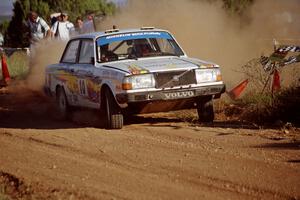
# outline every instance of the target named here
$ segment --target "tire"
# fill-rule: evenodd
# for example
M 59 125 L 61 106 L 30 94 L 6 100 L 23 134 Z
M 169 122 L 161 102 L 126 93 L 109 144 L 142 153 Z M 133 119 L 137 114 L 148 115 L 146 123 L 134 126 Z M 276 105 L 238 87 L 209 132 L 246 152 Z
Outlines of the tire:
M 120 108 L 115 101 L 109 89 L 105 89 L 104 93 L 103 104 L 104 108 L 105 118 L 106 123 L 105 124 L 107 129 L 120 129 L 122 128 L 124 123 L 123 116 L 123 115 Z
M 61 119 L 59 120 L 64 120 L 68 119 L 70 112 L 70 108 L 64 89 L 62 87 L 58 87 L 56 93 L 56 100 L 57 114 L 56 118 Z
M 214 118 L 214 114 L 213 101 L 210 97 L 209 99 L 201 100 L 197 103 L 197 107 L 198 117 L 199 122 L 213 122 Z

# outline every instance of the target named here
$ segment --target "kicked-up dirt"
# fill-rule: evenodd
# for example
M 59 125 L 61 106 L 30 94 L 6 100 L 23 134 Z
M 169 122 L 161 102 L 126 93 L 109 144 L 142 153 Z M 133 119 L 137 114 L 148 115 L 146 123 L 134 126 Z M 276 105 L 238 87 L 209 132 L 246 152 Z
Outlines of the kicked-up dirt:
M 165 114 L 145 115 L 133 117 L 128 121 L 122 130 L 106 130 L 101 127 L 101 121 L 98 117 L 99 113 L 91 111 L 77 111 L 74 115 L 73 120 L 68 122 L 55 120 L 53 116 L 53 108 L 48 100 L 41 95 L 24 90 L 0 94 L 0 198 L 7 199 L 300 199 L 300 136 L 299 129 L 293 127 L 285 130 L 277 129 L 259 129 L 259 127 L 226 121 L 217 119 L 214 124 L 198 124 L 194 122 L 187 122 L 177 114 Z

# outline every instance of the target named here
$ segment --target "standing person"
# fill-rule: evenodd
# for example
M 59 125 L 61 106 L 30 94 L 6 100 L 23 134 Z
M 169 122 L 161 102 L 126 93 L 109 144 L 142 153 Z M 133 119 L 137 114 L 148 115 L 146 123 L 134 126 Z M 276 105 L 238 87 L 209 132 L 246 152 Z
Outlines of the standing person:
M 51 34 L 50 28 L 46 22 L 40 17 L 39 17 L 37 13 L 33 11 L 32 10 L 29 14 L 27 22 L 27 26 L 29 27 L 30 33 L 30 43 L 33 44 L 37 42 L 46 37 L 49 37 Z
M 81 17 L 80 16 L 76 18 L 75 33 L 76 34 L 82 34 L 83 32 L 83 22 Z
M 50 15 L 51 23 L 51 27 L 56 23 L 54 22 L 61 21 L 61 13 L 53 13 Z
M 87 20 L 85 20 L 83 27 L 84 32 L 87 33 L 95 32 L 95 26 L 94 22 L 93 15 L 89 15 L 87 18 Z
M 66 41 L 68 41 L 70 37 L 70 34 L 73 30 L 74 32 L 74 27 L 73 23 L 72 23 L 68 21 L 68 17 L 67 13 L 61 13 L 61 21 L 57 20 L 59 21 L 55 22 L 51 29 L 53 36 L 54 36 L 59 39 Z

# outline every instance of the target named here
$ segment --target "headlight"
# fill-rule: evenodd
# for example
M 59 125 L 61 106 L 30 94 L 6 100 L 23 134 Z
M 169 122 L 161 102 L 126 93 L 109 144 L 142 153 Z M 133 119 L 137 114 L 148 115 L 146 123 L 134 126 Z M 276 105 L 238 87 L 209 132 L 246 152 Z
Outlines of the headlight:
M 153 74 L 145 74 L 141 75 L 135 75 L 129 76 L 124 78 L 122 86 L 123 90 L 139 89 L 146 88 L 151 88 L 155 87 L 155 80 Z
M 199 69 L 195 70 L 197 83 L 199 84 L 200 83 L 211 82 L 220 81 L 222 80 L 221 73 L 219 68 L 212 68 L 210 69 Z

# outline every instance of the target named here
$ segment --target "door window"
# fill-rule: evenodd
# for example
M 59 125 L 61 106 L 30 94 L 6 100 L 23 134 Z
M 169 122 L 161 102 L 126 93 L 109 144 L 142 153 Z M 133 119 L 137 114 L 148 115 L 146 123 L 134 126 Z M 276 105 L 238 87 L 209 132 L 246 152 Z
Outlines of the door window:
M 94 44 L 92 40 L 82 40 L 80 52 L 79 59 L 79 63 L 84 64 L 89 64 L 93 63 L 94 57 Z
M 71 63 L 75 63 L 76 61 L 78 48 L 79 46 L 79 40 L 75 40 L 70 42 L 69 43 L 62 59 L 62 62 Z

